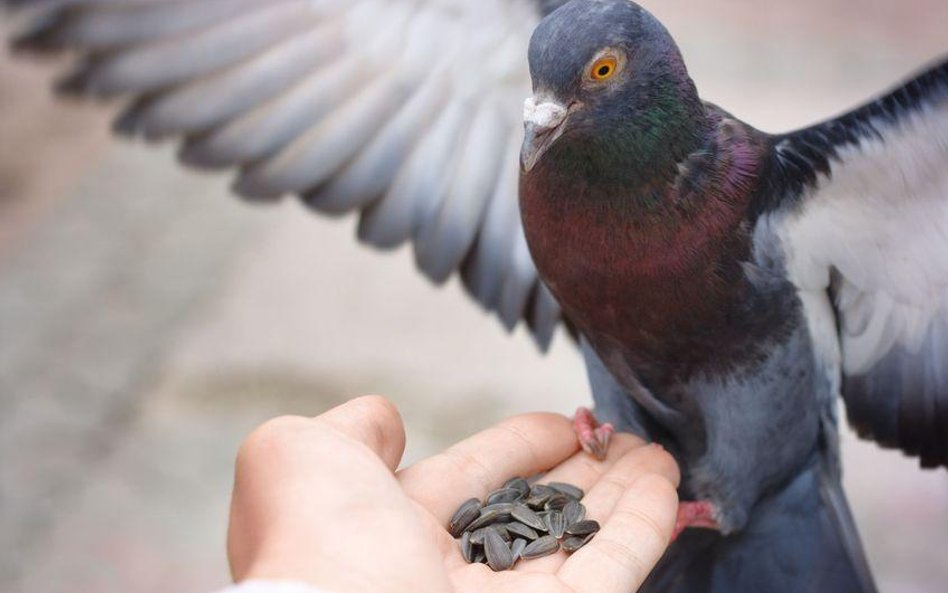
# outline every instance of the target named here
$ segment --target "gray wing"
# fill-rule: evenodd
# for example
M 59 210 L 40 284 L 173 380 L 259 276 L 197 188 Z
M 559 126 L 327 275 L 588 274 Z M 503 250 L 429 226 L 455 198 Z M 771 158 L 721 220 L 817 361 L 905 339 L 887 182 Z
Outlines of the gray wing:
M 420 270 L 440 284 L 458 270 L 468 291 L 510 329 L 525 319 L 542 348 L 548 345 L 561 317 L 559 307 L 538 278 L 521 229 L 517 197 L 518 151 L 522 139 L 521 106 L 530 89 L 526 57 L 530 33 L 543 14 L 561 3 L 538 0 L 22 0 L 5 0 L 7 4 L 29 7 L 34 25 L 14 43 L 20 49 L 45 52 L 67 50 L 79 55 L 75 67 L 57 86 L 64 93 L 127 101 L 115 127 L 123 133 L 153 139 L 181 139 L 180 159 L 195 168 L 236 170 L 235 191 L 246 198 L 268 200 L 296 193 L 313 209 L 326 214 L 360 213 L 359 239 L 382 249 L 412 243 Z
M 811 128 L 775 138 L 774 162 L 768 182 L 774 203 L 763 205 L 785 251 L 787 272 L 801 293 L 815 344 L 826 364 L 842 373 L 838 385 L 845 399 L 849 418 L 860 435 L 920 457 L 923 466 L 948 465 L 948 61 L 943 61 L 881 98 L 847 114 Z

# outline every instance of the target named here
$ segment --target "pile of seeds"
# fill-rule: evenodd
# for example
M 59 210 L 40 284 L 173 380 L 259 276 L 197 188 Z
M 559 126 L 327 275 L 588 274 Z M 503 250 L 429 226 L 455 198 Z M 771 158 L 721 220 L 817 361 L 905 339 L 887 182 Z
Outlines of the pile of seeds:
M 468 563 L 486 562 L 493 571 L 509 570 L 520 559 L 528 560 L 553 554 L 561 548 L 571 554 L 591 540 L 600 527 L 598 522 L 585 519 L 586 509 L 580 501 L 584 494 L 582 490 L 569 484 L 555 482 L 545 485 L 532 485 L 522 478 L 512 478 L 501 488 L 490 493 L 483 503 L 477 498 L 468 499 L 451 518 L 448 529 L 452 536 L 459 539 L 462 555 Z

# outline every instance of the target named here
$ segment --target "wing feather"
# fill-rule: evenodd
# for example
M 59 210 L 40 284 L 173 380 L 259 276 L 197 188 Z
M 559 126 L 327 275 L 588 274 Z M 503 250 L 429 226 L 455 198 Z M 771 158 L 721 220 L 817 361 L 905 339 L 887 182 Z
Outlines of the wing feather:
M 455 145 L 458 138 L 466 134 L 468 123 L 465 106 L 459 100 L 453 100 L 441 112 L 435 124 L 414 151 L 406 164 L 399 173 L 384 197 L 364 210 L 360 221 L 359 238 L 380 248 L 393 248 L 412 238 L 423 223 L 436 213 L 438 203 L 453 174 Z
M 128 46 L 118 50 L 92 54 L 74 71 L 59 83 L 58 87 L 62 92 L 106 97 L 155 92 L 173 85 L 188 82 L 238 64 L 288 38 L 304 32 L 318 24 L 318 18 L 308 7 L 304 0 L 293 0 L 274 4 L 262 3 L 257 7 L 229 18 L 214 26 L 183 37 L 162 38 L 145 44 Z
M 442 282 L 459 270 L 466 289 L 510 329 L 525 320 L 540 344 L 546 347 L 559 323 L 560 310 L 536 274 L 519 222 L 517 149 L 521 140 L 521 103 L 530 88 L 526 57 L 529 35 L 540 18 L 564 2 L 557 0 L 225 0 L 0 0 L 3 4 L 31 7 L 35 24 L 16 41 L 17 47 L 38 51 L 75 51 L 78 64 L 59 84 L 61 92 L 126 100 L 128 107 L 115 123 L 116 131 L 153 140 L 180 139 L 179 159 L 188 166 L 235 170 L 234 191 L 252 199 L 274 199 L 289 193 L 299 194 L 311 209 L 328 214 L 360 213 L 359 239 L 385 249 L 413 242 L 418 267 L 433 281 Z
M 88 2 L 82 3 L 73 2 L 63 5 L 69 7 L 59 18 L 40 20 L 34 28 L 19 37 L 17 44 L 20 48 L 42 51 L 62 50 L 71 47 L 79 46 L 90 51 L 106 50 L 117 46 L 142 43 L 184 34 L 206 28 L 236 14 L 246 13 L 260 6 L 259 0 L 205 0 L 193 6 L 181 3 L 163 2 L 145 4 L 136 10 L 129 10 L 129 2 L 100 5 Z M 80 4 L 87 5 L 87 9 L 76 9 Z M 274 4 L 282 0 L 274 0 Z
M 919 456 L 924 466 L 948 465 L 948 313 L 948 61 L 943 61 L 881 98 L 834 120 L 774 139 L 774 160 L 770 182 L 777 203 L 766 206 L 767 218 L 777 219 L 789 277 L 804 294 L 829 294 L 834 301 L 839 333 L 830 338 L 838 342 L 817 347 L 819 351 L 841 353 L 841 383 L 850 421 L 861 435 Z
M 500 169 L 504 151 L 496 149 L 503 146 L 509 130 L 498 106 L 489 100 L 480 106 L 477 113 L 471 121 L 449 189 L 436 215 L 427 219 L 419 229 L 415 239 L 416 260 L 421 268 L 426 270 L 436 282 L 444 281 L 459 266 L 471 247 L 478 232 Z
M 463 270 L 464 281 L 477 300 L 489 308 L 497 305 L 504 280 L 511 270 L 514 253 L 513 247 L 520 221 L 519 204 L 516 193 L 519 175 L 518 159 L 523 134 L 515 133 L 509 135 L 507 152 L 504 156 L 501 165 L 503 169 L 497 180 L 480 233 L 477 244 Z
M 299 82 L 290 90 L 254 111 L 186 140 L 180 155 L 186 164 L 215 167 L 238 166 L 270 156 L 291 143 L 305 132 L 333 114 L 346 99 L 356 93 L 364 80 L 360 72 L 358 55 L 350 55 L 342 57 Z
M 319 27 L 294 37 L 249 60 L 238 68 L 232 68 L 181 86 L 149 99 L 136 108 L 135 122 L 129 122 L 132 127 L 149 137 L 162 137 L 199 132 L 232 120 L 280 94 L 295 82 L 332 57 L 334 50 L 331 40 Z
M 244 167 L 234 187 L 236 192 L 247 197 L 271 197 L 285 193 L 303 193 L 324 183 L 369 143 L 377 130 L 394 115 L 401 103 L 407 100 L 409 91 L 396 83 L 393 74 L 385 74 L 347 100 L 326 119 L 271 158 Z

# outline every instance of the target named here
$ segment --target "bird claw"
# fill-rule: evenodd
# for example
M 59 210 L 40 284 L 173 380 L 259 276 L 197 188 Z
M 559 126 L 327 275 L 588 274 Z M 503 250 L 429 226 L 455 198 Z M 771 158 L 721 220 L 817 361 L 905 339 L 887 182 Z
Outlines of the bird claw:
M 696 528 L 720 530 L 720 526 L 717 518 L 718 514 L 717 507 L 711 501 L 688 501 L 679 503 L 678 513 L 675 528 L 671 541 L 675 541 L 684 530 L 688 528 Z
M 612 424 L 606 423 L 600 425 L 593 414 L 589 409 L 582 407 L 577 410 L 573 422 L 575 432 L 583 450 L 601 461 L 605 459 L 611 437 L 615 430 Z

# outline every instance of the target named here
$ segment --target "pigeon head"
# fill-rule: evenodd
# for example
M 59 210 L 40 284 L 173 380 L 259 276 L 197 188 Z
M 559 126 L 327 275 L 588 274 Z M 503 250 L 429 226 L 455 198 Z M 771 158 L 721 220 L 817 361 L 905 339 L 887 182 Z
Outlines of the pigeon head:
M 680 159 L 696 147 L 706 127 L 704 109 L 674 41 L 661 23 L 641 7 L 627 0 L 573 0 L 547 16 L 533 33 L 529 50 L 530 71 L 533 83 L 533 96 L 527 99 L 524 106 L 525 138 L 521 154 L 521 169 L 527 174 L 543 160 L 554 160 L 559 166 L 568 165 L 627 171 L 645 170 L 662 164 L 653 161 L 657 158 Z

